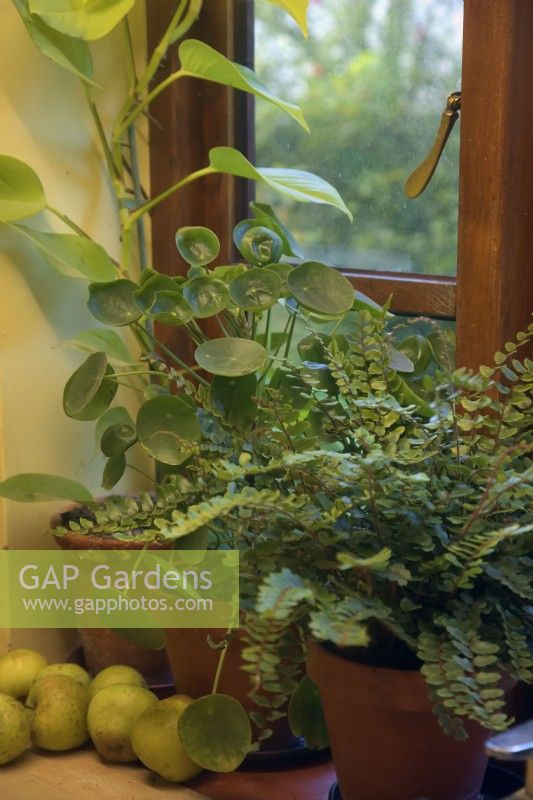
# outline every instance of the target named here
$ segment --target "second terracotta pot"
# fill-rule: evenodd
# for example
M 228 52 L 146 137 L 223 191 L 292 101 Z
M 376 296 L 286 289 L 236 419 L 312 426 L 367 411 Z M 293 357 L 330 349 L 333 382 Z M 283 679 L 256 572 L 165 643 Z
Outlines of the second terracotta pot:
M 459 742 L 444 733 L 435 717 L 424 678 L 419 671 L 376 668 L 352 661 L 314 643 L 310 643 L 307 673 L 320 690 L 336 769 L 343 800 L 414 800 L 419 797 L 428 800 L 477 800 L 487 764 L 483 745 L 490 732 L 476 724 L 467 722 L 468 740 Z
M 171 681 L 170 670 L 164 650 L 154 651 L 145 648 L 125 638 L 106 628 L 97 629 L 81 628 L 80 635 L 85 665 L 93 676 L 106 667 L 118 664 L 130 666 L 138 670 L 152 687 L 166 687 Z M 64 550 L 140 550 L 146 547 L 145 543 L 133 540 L 129 542 L 116 540 L 112 536 L 93 533 L 86 534 L 74 532 L 54 537 L 59 546 Z M 54 516 L 51 521 L 51 528 L 66 525 L 71 517 L 79 512 L 80 506 L 74 505 L 62 513 Z M 148 545 L 149 549 L 169 549 L 171 544 L 154 541 Z
M 186 694 L 193 697 L 198 697 L 211 693 L 221 651 L 210 646 L 208 642 L 208 635 L 215 642 L 223 642 L 226 631 L 222 629 L 168 629 L 166 633 L 166 649 L 177 692 Z M 235 697 L 247 711 L 257 711 L 261 710 L 248 695 L 250 688 L 250 679 L 248 674 L 242 670 L 243 661 L 242 657 L 243 643 L 242 636 L 237 632 L 230 640 L 221 673 L 217 692 Z M 262 743 L 261 752 L 292 750 L 301 741 L 290 732 L 287 718 L 285 717 L 269 724 L 274 734 Z

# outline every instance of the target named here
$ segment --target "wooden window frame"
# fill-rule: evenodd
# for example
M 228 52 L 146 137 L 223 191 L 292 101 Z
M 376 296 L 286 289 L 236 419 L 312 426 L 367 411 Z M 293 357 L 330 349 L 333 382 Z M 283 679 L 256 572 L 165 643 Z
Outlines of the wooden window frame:
M 529 0 L 464 0 L 464 19 L 459 207 L 458 278 L 390 272 L 343 270 L 357 288 L 382 303 L 393 294 L 393 312 L 457 320 L 458 364 L 474 367 L 491 361 L 493 353 L 528 324 L 533 307 L 533 100 L 529 77 L 533 72 L 533 3 Z M 253 102 L 246 96 L 200 80 L 179 81 L 158 99 L 151 110 L 151 182 L 154 195 L 191 170 L 205 165 L 209 148 L 220 144 L 237 146 L 253 160 Z M 170 274 L 183 274 L 186 268 L 176 254 L 173 236 L 178 225 L 203 224 L 213 228 L 221 238 L 223 259 L 230 263 L 235 257 L 230 231 L 237 220 L 246 216 L 252 189 L 248 183 L 223 176 L 212 176 L 180 192 L 154 211 L 152 218 L 153 258 L 157 268 Z M 192 32 L 240 63 L 253 63 L 253 2 L 218 0 L 205 4 L 196 29 Z M 173 6 L 172 0 L 162 0 L 148 10 L 148 46 L 155 45 Z M 176 55 L 172 55 L 165 69 L 176 69 Z M 185 348 L 185 344 L 174 337 L 171 345 Z M 183 122 L 183 109 L 187 109 L 187 120 Z

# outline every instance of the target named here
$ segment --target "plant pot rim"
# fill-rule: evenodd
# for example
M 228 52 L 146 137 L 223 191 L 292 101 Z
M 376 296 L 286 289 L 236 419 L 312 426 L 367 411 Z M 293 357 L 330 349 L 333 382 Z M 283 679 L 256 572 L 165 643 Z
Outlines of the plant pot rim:
M 165 550 L 172 548 L 172 542 L 162 542 L 155 539 L 151 541 L 125 541 L 116 539 L 112 534 L 91 532 L 92 533 L 72 532 L 60 535 L 53 530 L 62 525 L 61 517 L 65 514 L 76 509 L 84 508 L 83 503 L 73 503 L 53 515 L 50 521 L 51 534 L 62 549 L 87 550 L 95 549 L 138 550 L 146 549 Z M 108 498 L 96 498 L 98 503 L 103 502 Z
M 353 660 L 331 651 L 314 640 L 310 640 L 308 648 L 307 668 L 309 676 L 322 692 L 345 700 L 356 699 L 358 704 L 362 706 L 419 713 L 432 713 L 432 706 L 426 681 L 420 671 L 415 669 L 406 670 L 384 667 L 376 667 Z

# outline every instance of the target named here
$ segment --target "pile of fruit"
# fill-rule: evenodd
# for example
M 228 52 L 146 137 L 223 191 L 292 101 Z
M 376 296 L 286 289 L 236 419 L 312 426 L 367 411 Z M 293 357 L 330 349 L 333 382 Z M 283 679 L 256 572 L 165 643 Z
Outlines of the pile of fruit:
M 101 757 L 112 762 L 130 762 L 138 759 L 147 767 L 168 781 L 179 782 L 190 780 L 201 772 L 201 768 L 191 760 L 183 748 L 178 732 L 178 722 L 183 710 L 193 701 L 185 695 L 176 695 L 161 701 L 148 689 L 142 675 L 131 667 L 119 665 L 108 667 L 93 678 L 79 665 L 68 663 L 48 665 L 43 656 L 33 650 L 19 649 L 10 652 L 0 658 L 0 766 L 19 757 L 31 744 L 48 751 L 67 751 L 84 745 L 90 738 Z

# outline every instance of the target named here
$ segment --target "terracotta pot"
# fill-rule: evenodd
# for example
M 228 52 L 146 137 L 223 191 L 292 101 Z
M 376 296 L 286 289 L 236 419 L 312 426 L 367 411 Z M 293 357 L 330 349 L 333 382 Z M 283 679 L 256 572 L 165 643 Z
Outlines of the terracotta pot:
M 211 693 L 221 650 L 210 647 L 208 640 L 209 634 L 214 641 L 223 641 L 226 631 L 222 629 L 167 629 L 166 634 L 166 648 L 177 692 L 197 697 Z M 242 670 L 242 637 L 238 632 L 229 642 L 218 686 L 218 691 L 236 698 L 248 712 L 261 710 L 248 695 L 250 688 L 249 674 Z M 261 744 L 261 751 L 283 751 L 292 749 L 300 743 L 300 739 L 291 733 L 286 716 L 268 725 L 273 731 L 272 736 Z
M 128 665 L 138 670 L 152 687 L 164 687 L 171 683 L 171 673 L 165 651 L 152 651 L 134 643 L 105 628 L 99 629 L 80 628 L 80 635 L 84 656 L 85 666 L 92 675 L 111 665 L 118 664 Z M 146 543 L 137 541 L 127 542 L 119 541 L 108 535 L 73 533 L 55 537 L 60 547 L 65 550 L 100 550 L 115 549 L 139 550 L 146 547 Z M 54 516 L 51 521 L 51 528 L 66 524 L 69 514 L 80 506 L 73 506 L 64 512 Z M 147 546 L 151 549 L 170 549 L 170 543 L 152 542 Z
M 461 743 L 443 733 L 433 712 L 424 678 L 419 671 L 376 668 L 348 660 L 314 643 L 310 643 L 307 672 L 320 691 L 336 769 L 343 800 L 414 800 L 419 797 L 428 800 L 477 800 L 488 760 L 483 747 L 490 732 L 475 723 L 466 722 L 469 739 Z

